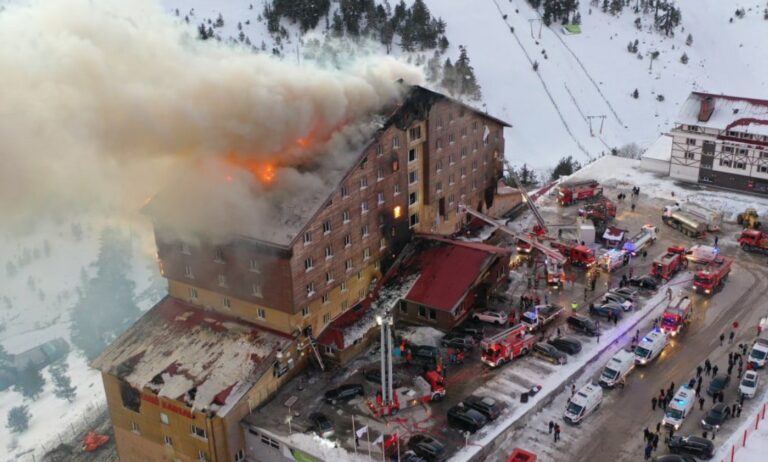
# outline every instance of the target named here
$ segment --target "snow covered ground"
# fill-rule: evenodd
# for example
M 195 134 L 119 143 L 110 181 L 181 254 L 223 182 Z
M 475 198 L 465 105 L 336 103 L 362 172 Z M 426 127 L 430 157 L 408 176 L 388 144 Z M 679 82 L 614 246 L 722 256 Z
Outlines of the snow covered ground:
M 713 460 L 721 460 L 730 461 L 732 450 L 735 453 L 734 462 L 763 462 L 766 458 L 766 454 L 768 451 L 768 420 L 764 419 L 763 408 L 761 407 L 760 411 L 755 414 L 749 416 L 743 423 L 720 448 L 718 452 L 714 456 Z M 768 387 L 763 387 L 763 392 L 755 398 L 764 402 L 768 402 Z M 746 445 L 742 445 L 745 432 L 747 432 L 747 438 Z M 754 429 L 757 422 L 758 428 Z

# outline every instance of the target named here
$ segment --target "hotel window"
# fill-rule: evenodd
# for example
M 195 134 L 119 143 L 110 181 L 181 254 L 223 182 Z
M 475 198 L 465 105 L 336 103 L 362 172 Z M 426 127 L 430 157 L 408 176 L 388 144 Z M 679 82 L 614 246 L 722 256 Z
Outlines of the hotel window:
M 369 246 L 364 249 L 364 260 L 368 260 L 370 257 L 371 255 Z
M 442 117 L 439 117 L 437 121 L 437 128 L 441 129 L 442 127 L 443 129 L 444 122 Z
M 438 193 L 442 191 L 442 182 L 438 181 L 437 183 L 436 181 L 436 192 L 438 192 Z
M 440 172 L 441 171 L 443 167 L 442 162 L 442 160 L 438 160 L 437 162 L 436 160 L 436 172 Z
M 685 158 L 688 159 L 695 159 L 695 154 L 692 152 L 685 152 Z
M 258 297 L 262 297 L 262 288 L 261 284 L 257 283 L 253 283 L 252 286 L 252 295 Z
M 159 416 L 160 418 L 161 423 L 168 425 L 169 423 L 169 419 L 167 414 L 161 412 Z
M 450 174 L 448 178 L 448 183 L 449 185 L 453 185 L 455 182 L 455 178 L 453 174 Z
M 363 176 L 360 180 L 360 189 L 364 189 L 367 188 L 368 185 L 367 176 Z
M 327 313 L 323 315 L 323 323 L 326 325 L 330 323 L 331 317 L 330 313 Z
M 191 434 L 196 437 L 207 440 L 207 435 L 206 430 L 195 425 L 191 425 Z
M 379 156 L 383 155 L 383 148 L 381 144 L 380 143 L 376 145 L 376 155 Z
M 170 447 L 174 446 L 173 445 L 172 438 L 169 436 L 165 435 L 164 438 L 164 445 Z
M 192 287 L 189 287 L 188 294 L 189 292 L 189 298 L 195 300 L 198 298 L 198 294 L 196 289 Z
M 758 172 L 763 173 L 768 173 L 768 165 L 760 165 L 758 168 Z
M 414 162 L 416 159 L 417 158 L 415 149 L 410 149 L 408 155 L 408 162 Z
M 348 289 L 347 283 L 348 282 L 344 281 L 341 283 L 340 290 L 342 292 L 346 292 Z
M 393 160 L 392 163 L 392 171 L 393 173 L 399 171 L 399 161 L 397 160 Z
M 748 150 L 743 148 L 739 148 L 741 149 L 738 149 L 738 154 L 741 155 L 748 155 Z
M 410 129 L 409 132 L 410 137 L 411 141 L 413 141 L 421 139 L 421 126 L 417 126 Z
M 435 146 L 437 150 L 441 150 L 443 146 L 441 138 L 438 138 L 437 137 Z
M 325 221 L 323 224 L 323 230 L 324 234 L 329 234 L 331 231 L 331 222 L 329 221 Z
M 396 136 L 392 138 L 392 148 L 394 149 L 398 149 L 400 145 L 398 136 Z
M 308 297 L 310 297 L 314 295 L 315 293 L 315 287 L 314 282 L 311 282 L 306 285 L 306 292 Z
M 453 123 L 454 119 L 453 113 L 451 112 L 449 112 L 449 123 Z
M 224 261 L 224 253 L 222 248 L 218 247 L 215 250 L 215 257 L 214 261 L 218 263 L 223 263 Z
M 266 313 L 264 308 L 257 308 L 257 317 L 260 319 L 265 319 L 266 317 Z
M 473 131 L 477 131 L 478 129 L 478 123 L 477 121 L 473 121 L 472 126 Z
M 367 166 L 368 159 L 367 156 L 362 159 L 360 167 L 362 168 L 360 169 L 365 169 Z
M 413 184 L 417 182 L 418 180 L 418 175 L 416 171 L 411 171 L 413 172 L 409 172 L 409 184 Z
M 448 140 L 450 144 L 453 144 L 455 141 L 455 137 L 454 133 L 449 133 L 448 136 Z
M 385 238 L 381 238 L 380 241 L 380 249 L 382 249 L 386 248 L 386 240 Z
M 449 165 L 453 165 L 455 163 L 455 159 L 453 154 L 449 154 Z
M 745 170 L 746 168 L 746 163 L 743 161 L 736 161 L 734 167 L 734 168 L 739 169 Z
M 461 147 L 460 150 L 460 155 L 462 159 L 466 157 L 467 153 L 467 151 L 466 147 Z
M 720 159 L 719 164 L 721 166 L 731 167 L 732 165 L 732 160 Z
M 395 197 L 396 196 L 400 194 L 400 185 L 399 183 L 395 183 L 393 188 L 394 192 Z
M 369 236 L 369 226 L 368 224 L 364 224 L 361 228 L 361 235 L 364 239 L 365 238 Z
M 696 139 L 688 138 L 686 140 L 687 145 L 694 146 L 696 145 Z
M 344 210 L 342 213 L 343 223 L 348 223 L 350 220 L 350 214 L 349 210 Z
M 305 267 L 305 271 L 309 271 L 313 269 L 314 265 L 313 260 L 311 257 L 307 257 L 309 258 L 306 258 L 304 263 Z
M 453 204 L 454 202 L 454 195 L 452 194 L 451 193 L 448 197 L 448 202 L 449 204 Z
M 382 168 L 378 166 L 377 171 L 377 181 L 380 181 L 384 179 L 384 172 Z
M 432 309 L 429 309 L 429 319 L 432 320 L 436 320 L 436 310 Z
M 326 275 L 326 283 L 330 284 L 331 283 L 334 281 L 334 277 L 332 272 L 327 272 Z
M 366 213 L 369 211 L 368 202 L 366 201 L 362 201 L 361 204 L 361 211 L 362 213 Z
M 347 186 L 342 186 L 341 189 L 341 197 L 344 198 L 350 197 L 349 196 L 349 191 Z
M 243 462 L 245 459 L 245 454 L 244 449 L 240 449 L 236 452 L 235 457 L 235 462 Z
M 303 306 L 301 312 L 303 317 L 308 317 L 310 313 L 310 309 L 309 306 Z
M 191 267 L 189 265 L 185 265 L 184 269 L 184 273 L 185 277 L 192 279 L 194 277 L 192 273 Z
M 329 259 L 333 257 L 333 251 L 331 246 L 326 246 L 325 249 L 325 258 L 328 259 Z
M 384 204 L 385 200 L 385 197 L 383 192 L 379 192 L 378 194 L 377 192 L 377 202 L 379 205 Z
M 418 309 L 418 316 L 421 317 L 426 317 L 426 307 L 422 306 L 419 306 Z
M 132 421 L 131 424 L 131 431 L 137 434 L 140 434 L 140 432 L 138 423 Z
M 191 249 L 189 245 L 189 244 L 182 242 L 181 245 L 181 253 L 187 255 L 191 255 Z
M 409 223 L 410 227 L 412 227 L 416 226 L 419 222 L 418 214 L 411 214 Z
M 361 300 L 365 298 L 365 289 L 360 288 L 358 292 L 358 299 Z
M 222 274 L 219 274 L 217 280 L 218 278 L 218 285 L 221 287 L 227 287 L 227 283 L 226 276 Z
M 230 309 L 231 307 L 231 301 L 228 297 L 224 297 L 222 303 L 224 308 Z
M 311 231 L 308 231 L 304 233 L 304 244 L 310 244 L 312 241 L 312 236 Z
M 477 170 L 477 162 L 478 161 L 474 160 L 472 162 L 472 170 L 475 171 Z
M 477 188 L 477 181 L 476 179 L 472 179 L 472 190 L 476 190 Z
M 352 259 L 347 259 L 345 262 L 345 270 L 347 271 L 351 271 L 353 268 L 353 264 Z
M 472 146 L 473 151 L 477 151 L 478 147 L 478 143 L 477 141 L 473 141 Z
M 341 304 L 341 309 L 342 311 L 346 311 L 348 309 L 348 305 L 349 305 L 347 300 L 343 300 Z
M 343 238 L 343 242 L 345 247 L 347 248 L 351 246 L 351 236 L 350 234 L 346 234 Z
M 417 203 L 418 199 L 417 192 L 411 192 L 409 195 L 409 205 L 414 205 Z
M 198 458 L 200 462 L 208 462 L 208 456 L 206 452 L 202 450 L 199 450 L 198 453 Z
M 460 172 L 462 178 L 465 178 L 466 176 L 466 167 L 461 167 Z
M 260 273 L 260 266 L 256 259 L 250 259 L 249 262 L 249 271 L 257 273 Z
M 363 278 L 363 273 L 360 269 L 357 273 L 357 279 L 360 280 Z
M 326 292 L 325 294 L 323 294 L 321 299 L 322 303 L 323 304 L 327 304 L 329 301 L 329 296 Z
M 465 127 L 463 127 L 460 132 L 462 137 L 466 137 L 467 135 L 467 128 Z

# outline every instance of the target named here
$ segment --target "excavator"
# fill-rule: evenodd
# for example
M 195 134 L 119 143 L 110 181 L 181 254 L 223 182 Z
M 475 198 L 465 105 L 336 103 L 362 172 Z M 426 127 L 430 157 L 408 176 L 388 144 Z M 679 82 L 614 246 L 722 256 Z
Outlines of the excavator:
M 748 208 L 737 216 L 737 223 L 745 228 L 750 229 L 758 229 L 762 226 L 758 218 L 759 218 L 756 208 Z

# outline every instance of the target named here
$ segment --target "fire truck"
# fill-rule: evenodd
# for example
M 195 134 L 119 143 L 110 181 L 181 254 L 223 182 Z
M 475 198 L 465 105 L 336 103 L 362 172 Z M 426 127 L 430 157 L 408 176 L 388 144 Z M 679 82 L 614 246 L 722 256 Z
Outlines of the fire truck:
M 528 334 L 528 330 L 525 325 L 519 324 L 481 341 L 481 346 L 482 352 L 481 361 L 492 368 L 497 367 L 515 358 L 525 355 L 531 351 L 536 341 L 536 337 Z
M 523 254 L 527 255 L 531 253 L 533 246 L 528 242 L 518 239 L 516 243 L 516 249 L 519 254 Z
M 733 259 L 722 256 L 717 256 L 707 264 L 705 268 L 697 272 L 694 276 L 694 283 L 693 288 L 695 292 L 711 295 L 721 288 L 731 269 Z
M 591 220 L 596 221 L 607 222 L 616 217 L 617 210 L 615 204 L 609 199 L 605 197 L 601 197 L 597 200 L 589 203 L 580 208 L 578 212 L 579 215 Z
M 686 257 L 686 249 L 683 247 L 677 246 L 673 246 L 668 248 L 666 252 L 657 258 L 653 263 L 651 269 L 651 275 L 658 278 L 667 280 L 673 277 L 680 270 L 687 268 L 688 261 Z
M 565 284 L 566 276 L 562 264 L 552 259 L 547 258 L 545 261 L 544 268 L 546 276 L 547 284 L 550 286 L 558 288 L 563 287 Z
M 424 374 L 424 377 L 416 376 L 412 386 L 405 386 L 394 389 L 393 398 L 391 404 L 386 404 L 382 401 L 381 394 L 377 394 L 376 403 L 368 403 L 369 408 L 376 417 L 395 415 L 400 411 L 412 407 L 428 403 L 432 401 L 440 401 L 445 397 L 446 391 L 444 379 L 442 375 L 433 369 Z
M 744 229 L 741 234 L 738 241 L 742 249 L 749 252 L 760 252 L 764 253 L 768 252 L 768 233 L 766 233 L 756 229 Z
M 622 249 L 635 256 L 640 253 L 655 242 L 656 238 L 657 228 L 651 224 L 645 224 L 642 228 L 640 232 L 625 242 Z
M 689 212 L 680 210 L 669 212 L 664 212 L 662 219 L 664 223 L 681 232 L 685 235 L 695 238 L 703 237 L 706 233 L 707 229 L 707 223 L 699 217 Z
M 583 180 L 581 181 L 572 181 L 561 184 L 558 191 L 557 198 L 558 203 L 562 206 L 567 206 L 579 201 L 591 199 L 603 195 L 603 187 L 595 180 Z
M 553 248 L 557 249 L 562 255 L 566 257 L 568 262 L 573 266 L 590 267 L 596 263 L 596 258 L 593 250 L 590 248 L 583 245 L 574 244 L 572 245 L 556 241 L 552 241 L 550 244 Z
M 688 322 L 692 311 L 692 304 L 691 299 L 687 296 L 678 296 L 671 300 L 662 317 L 661 325 L 660 327 L 662 331 L 673 336 L 677 335 Z

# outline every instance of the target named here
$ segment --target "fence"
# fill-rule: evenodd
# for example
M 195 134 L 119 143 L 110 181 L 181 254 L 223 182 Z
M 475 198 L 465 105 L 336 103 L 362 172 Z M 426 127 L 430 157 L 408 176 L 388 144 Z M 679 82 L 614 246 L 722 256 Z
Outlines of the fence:
M 734 462 L 736 453 L 739 448 L 745 447 L 750 436 L 758 431 L 761 423 L 766 417 L 766 411 L 768 407 L 768 403 L 764 403 L 755 414 L 754 419 L 750 419 L 755 423 L 750 425 L 743 430 L 743 434 L 732 444 L 728 455 L 720 462 Z

